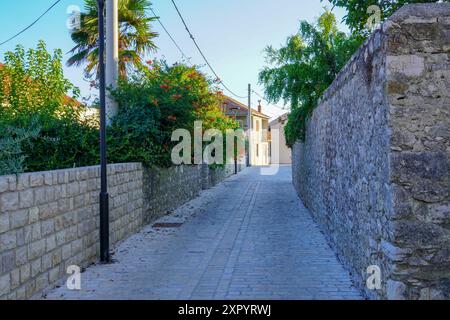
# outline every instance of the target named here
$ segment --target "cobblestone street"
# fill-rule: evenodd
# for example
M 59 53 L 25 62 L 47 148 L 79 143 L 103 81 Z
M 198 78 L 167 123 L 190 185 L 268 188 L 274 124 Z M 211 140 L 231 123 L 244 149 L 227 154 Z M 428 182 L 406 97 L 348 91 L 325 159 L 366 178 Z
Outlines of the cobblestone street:
M 259 167 L 248 169 L 217 186 L 204 192 L 197 198 L 157 222 L 182 223 L 178 228 L 155 228 L 150 225 L 115 248 L 114 263 L 109 265 L 95 265 L 86 269 L 81 278 L 82 291 L 70 291 L 63 286 L 47 293 L 46 299 L 361 299 L 359 292 L 353 287 L 348 274 L 340 264 L 295 192 L 291 180 L 291 166 L 282 166 L 277 176 L 261 176 Z

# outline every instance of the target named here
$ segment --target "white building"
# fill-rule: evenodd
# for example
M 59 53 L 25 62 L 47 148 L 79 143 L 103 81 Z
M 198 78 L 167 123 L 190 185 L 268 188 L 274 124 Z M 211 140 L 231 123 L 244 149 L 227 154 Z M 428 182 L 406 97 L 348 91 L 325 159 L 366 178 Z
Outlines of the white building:
M 287 122 L 287 114 L 285 114 L 270 122 L 269 127 L 271 138 L 271 145 L 270 150 L 271 164 L 292 164 L 292 153 L 291 149 L 287 146 L 286 141 L 284 129 Z
M 270 147 L 269 132 L 269 121 L 270 117 L 262 113 L 262 107 L 260 103 L 257 110 L 252 109 L 252 130 L 251 145 L 250 149 L 251 153 L 251 164 L 257 166 L 264 166 L 270 164 L 270 158 L 269 151 Z M 226 97 L 224 104 L 224 111 L 226 115 L 234 119 L 240 123 L 241 128 L 247 132 L 248 107 L 247 106 L 232 98 Z

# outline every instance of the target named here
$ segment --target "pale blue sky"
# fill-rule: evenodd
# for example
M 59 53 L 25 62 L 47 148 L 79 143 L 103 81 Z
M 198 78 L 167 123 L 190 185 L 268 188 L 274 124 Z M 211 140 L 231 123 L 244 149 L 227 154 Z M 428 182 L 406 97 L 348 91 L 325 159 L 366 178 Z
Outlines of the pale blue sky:
M 328 1 L 312 0 L 176 0 L 178 5 L 197 41 L 212 65 L 228 87 L 240 95 L 246 95 L 247 84 L 251 83 L 260 94 L 264 91 L 257 83 L 258 73 L 264 65 L 263 48 L 270 44 L 276 47 L 283 43 L 288 35 L 293 34 L 298 30 L 300 20 L 312 21 L 322 12 L 325 5 L 330 8 Z M 3 59 L 4 52 L 12 49 L 19 43 L 27 48 L 34 47 L 39 39 L 45 40 L 49 49 L 61 48 L 65 54 L 73 47 L 66 24 L 68 6 L 73 5 L 83 6 L 83 0 L 63 0 L 45 17 L 25 33 L 7 44 L 0 47 L 0 59 Z M 22 0 L 8 1 L 2 0 L 2 8 L 0 12 L 0 43 L 33 21 L 55 1 L 53 0 Z M 170 0 L 153 0 L 153 7 L 163 23 L 194 64 L 204 64 L 177 15 Z M 181 55 L 159 24 L 155 23 L 154 28 L 161 35 L 155 40 L 160 50 L 151 57 L 163 57 L 171 63 L 180 59 Z M 88 83 L 82 80 L 83 73 L 81 68 L 69 68 L 65 67 L 65 76 L 81 89 L 83 96 L 88 96 L 90 92 Z M 286 111 L 263 104 L 265 113 L 273 117 Z M 346 12 L 336 7 L 334 11 L 340 21 Z M 254 95 L 253 100 L 255 107 L 259 98 Z M 202 70 L 211 74 L 205 66 Z

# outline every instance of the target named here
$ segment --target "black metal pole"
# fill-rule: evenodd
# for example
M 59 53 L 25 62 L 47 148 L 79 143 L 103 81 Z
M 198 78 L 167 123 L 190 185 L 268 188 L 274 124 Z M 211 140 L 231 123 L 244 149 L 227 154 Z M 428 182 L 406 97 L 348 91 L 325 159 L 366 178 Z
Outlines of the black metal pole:
M 101 181 L 100 204 L 100 261 L 106 263 L 110 261 L 109 238 L 109 198 L 107 190 L 107 167 L 106 124 L 106 106 L 105 71 L 104 59 L 105 47 L 104 12 L 105 0 L 97 0 L 98 6 L 99 40 L 99 67 L 100 111 L 100 154 L 101 162 L 100 169 Z

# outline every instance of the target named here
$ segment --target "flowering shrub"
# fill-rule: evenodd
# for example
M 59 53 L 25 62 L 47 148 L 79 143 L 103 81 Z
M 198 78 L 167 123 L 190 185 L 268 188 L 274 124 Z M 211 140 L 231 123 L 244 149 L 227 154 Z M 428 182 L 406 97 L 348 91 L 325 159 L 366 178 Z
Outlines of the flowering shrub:
M 214 82 L 209 80 L 195 68 L 180 64 L 169 66 L 163 62 L 157 62 L 149 61 L 148 68 L 141 70 L 133 75 L 130 80 L 121 82 L 118 89 L 112 93 L 119 103 L 119 113 L 115 118 L 109 132 L 109 159 L 120 162 L 139 161 L 148 165 L 171 166 L 170 154 L 174 145 L 171 141 L 172 132 L 177 129 L 186 129 L 193 132 L 194 121 L 198 120 L 203 121 L 203 130 L 215 128 L 220 130 L 233 129 L 238 127 L 236 122 L 225 116 L 222 110 L 223 96 L 214 86 Z

